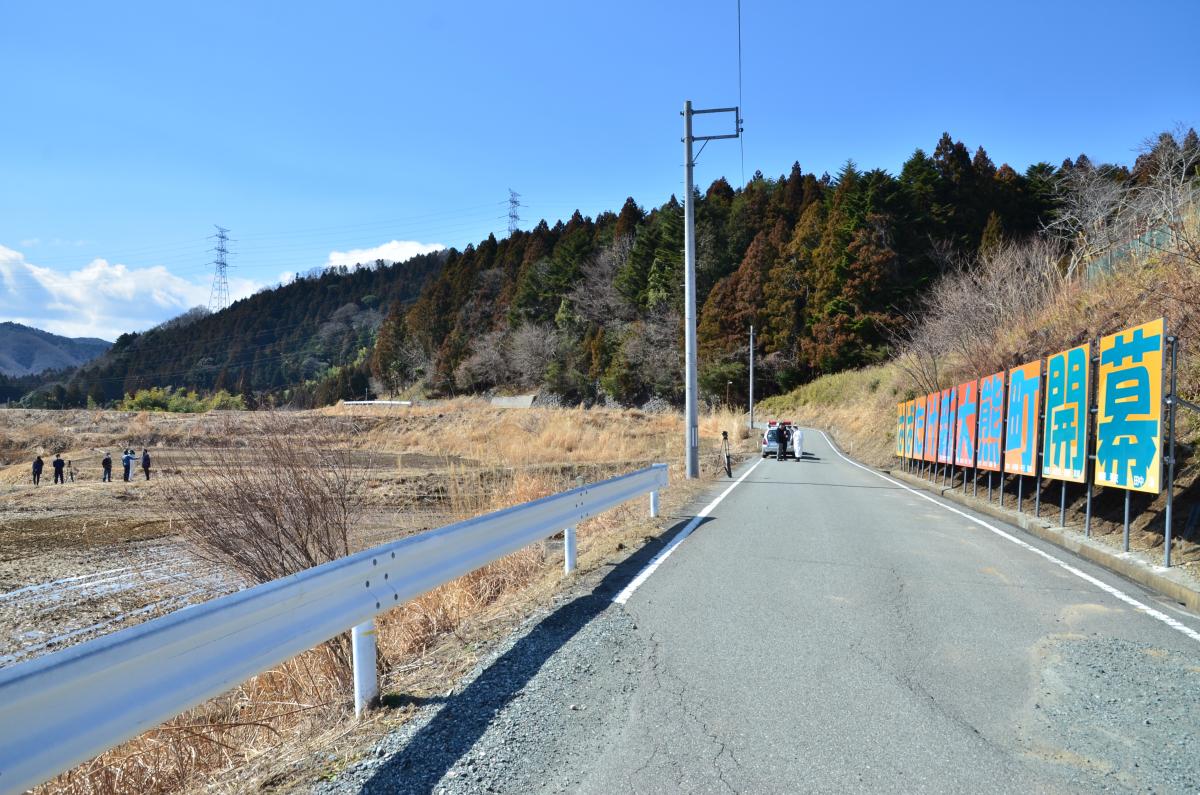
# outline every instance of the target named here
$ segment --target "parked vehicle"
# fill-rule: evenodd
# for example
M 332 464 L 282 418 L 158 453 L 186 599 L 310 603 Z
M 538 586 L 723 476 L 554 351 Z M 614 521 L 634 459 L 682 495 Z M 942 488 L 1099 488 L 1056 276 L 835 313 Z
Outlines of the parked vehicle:
M 760 451 L 763 458 L 773 456 L 778 460 L 783 460 L 789 457 L 799 460 L 800 455 L 798 451 L 802 452 L 802 433 L 789 421 L 770 421 L 760 441 Z M 781 433 L 787 438 L 781 455 L 779 440 Z

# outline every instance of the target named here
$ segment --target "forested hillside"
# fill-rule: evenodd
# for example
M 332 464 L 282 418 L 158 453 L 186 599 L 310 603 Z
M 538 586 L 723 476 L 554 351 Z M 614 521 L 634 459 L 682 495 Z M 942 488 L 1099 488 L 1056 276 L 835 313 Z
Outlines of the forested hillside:
M 340 268 L 313 272 L 290 283 L 243 299 L 216 315 L 199 308 L 142 334 L 122 334 L 107 354 L 76 372 L 66 385 L 59 384 L 44 398 L 49 405 L 103 404 L 145 387 L 170 385 L 208 391 L 223 389 L 245 396 L 253 404 L 261 397 L 303 405 L 336 400 L 332 392 L 349 390 L 356 363 L 359 374 L 352 385 L 359 396 L 366 387 L 365 364 L 378 327 L 389 308 L 413 301 L 425 283 L 441 266 L 444 254 L 421 255 L 401 264 L 382 264 L 354 269 Z
M 433 396 L 499 390 L 542 390 L 572 401 L 682 401 L 683 205 L 674 198 L 647 211 L 631 198 L 617 211 L 534 228 L 404 263 L 320 272 L 236 303 L 216 316 L 195 312 L 144 334 L 123 335 L 108 354 L 41 399 L 51 406 L 109 402 L 142 387 L 171 385 L 208 391 L 223 388 L 253 401 L 306 406 L 364 394 L 419 388 Z M 895 175 L 879 169 L 862 171 L 850 160 L 833 176 L 805 173 L 799 164 L 776 179 L 757 174 L 740 190 L 719 178 L 696 198 L 697 272 L 701 387 L 711 399 L 745 401 L 749 325 L 757 329 L 756 372 L 759 395 L 786 390 L 823 374 L 884 360 L 907 313 L 919 311 L 919 297 L 942 273 L 1010 241 L 1021 240 L 1057 221 L 1066 183 L 1117 185 L 1138 181 L 1146 166 L 1093 165 L 1085 155 L 1056 166 L 1040 162 L 1020 173 L 944 134 L 929 154 L 918 148 Z M 1194 130 L 1181 143 L 1195 148 Z
M 758 328 L 759 378 L 767 393 L 825 373 L 882 359 L 893 327 L 921 289 L 944 268 L 954 252 L 969 252 L 1036 231 L 1053 208 L 1056 168 L 1040 163 L 1021 174 L 1006 166 L 996 167 L 982 148 L 974 152 L 945 134 L 930 155 L 918 149 L 895 177 L 882 170 L 861 171 L 850 161 L 834 176 L 806 174 L 798 164 L 776 180 L 757 175 L 740 191 L 719 178 L 696 201 L 697 269 L 702 388 L 722 399 L 731 380 L 731 397 L 744 398 L 749 325 Z M 677 402 L 681 397 L 683 207 L 675 198 L 646 214 L 631 198 L 620 211 L 536 228 L 453 253 L 414 306 L 388 315 L 374 361 L 376 372 L 395 387 L 412 378 L 422 353 L 429 360 L 429 386 L 439 394 L 499 387 L 547 388 L 573 401 L 606 397 L 633 404 L 656 395 Z

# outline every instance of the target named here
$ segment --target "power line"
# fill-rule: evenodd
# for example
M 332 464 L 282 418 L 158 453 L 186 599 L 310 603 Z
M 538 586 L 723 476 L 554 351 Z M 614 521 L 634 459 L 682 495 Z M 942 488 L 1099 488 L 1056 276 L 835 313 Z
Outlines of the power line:
M 212 287 L 210 292 L 209 307 L 211 312 L 216 313 L 228 307 L 229 303 L 229 288 L 227 276 L 228 230 L 216 225 L 217 233 L 215 237 L 217 241 L 216 246 L 213 250 L 217 256 L 213 263 L 215 269 Z

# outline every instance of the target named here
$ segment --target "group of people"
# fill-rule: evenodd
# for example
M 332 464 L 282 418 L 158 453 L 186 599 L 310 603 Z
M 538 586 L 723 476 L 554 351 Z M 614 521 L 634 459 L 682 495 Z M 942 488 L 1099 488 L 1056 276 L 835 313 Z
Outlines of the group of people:
M 69 480 L 74 483 L 75 477 L 71 460 L 64 461 L 60 454 L 56 454 L 51 462 L 55 484 L 63 484 Z M 122 454 L 123 481 L 128 482 L 133 481 L 134 466 L 139 461 L 139 457 L 134 449 L 125 449 Z M 101 462 L 102 472 L 102 482 L 111 482 L 112 478 L 113 457 L 106 451 Z M 34 460 L 32 466 L 33 485 L 39 486 L 45 463 L 39 454 Z M 140 457 L 140 464 L 146 480 L 150 480 L 151 466 L 151 458 L 147 449 L 143 449 Z

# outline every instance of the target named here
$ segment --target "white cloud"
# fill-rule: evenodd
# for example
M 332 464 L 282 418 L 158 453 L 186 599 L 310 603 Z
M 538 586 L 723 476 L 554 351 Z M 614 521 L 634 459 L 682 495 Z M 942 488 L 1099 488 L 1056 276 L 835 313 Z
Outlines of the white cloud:
M 0 319 L 10 320 L 65 335 L 96 337 L 113 340 L 122 333 L 147 329 L 198 305 L 207 305 L 211 288 L 210 276 L 200 276 L 196 282 L 177 275 L 161 265 L 136 268 L 98 257 L 74 270 L 45 267 L 29 261 L 23 252 L 0 245 Z M 331 252 L 325 267 L 374 263 L 377 259 L 398 262 L 446 248 L 443 244 L 393 240 L 375 247 Z M 229 282 L 231 301 L 247 297 L 263 288 L 264 283 L 231 275 Z M 51 242 L 30 240 L 22 241 L 22 248 L 47 245 L 72 246 L 77 242 L 56 239 Z M 278 283 L 285 284 L 295 278 L 294 271 L 281 272 Z
M 0 278 L 7 292 L 12 293 L 16 290 L 15 272 L 23 262 L 23 256 L 18 252 L 0 245 Z
M 363 249 L 353 249 L 349 251 L 331 251 L 325 267 L 335 267 L 341 265 L 352 267 L 357 264 L 371 264 L 380 259 L 392 262 L 402 262 L 418 255 L 435 252 L 447 247 L 439 243 L 426 244 L 415 241 L 403 241 L 393 240 L 375 247 Z
M 0 245 L 0 315 L 10 317 L 20 314 L 19 322 L 70 336 L 90 336 L 113 340 L 122 333 L 149 328 L 194 306 L 207 304 L 211 285 L 193 282 L 173 274 L 163 266 L 136 268 L 98 258 L 74 271 L 62 271 L 29 263 L 22 253 Z M 261 286 L 252 280 L 235 278 L 230 280 L 231 298 L 235 300 L 252 294 Z

